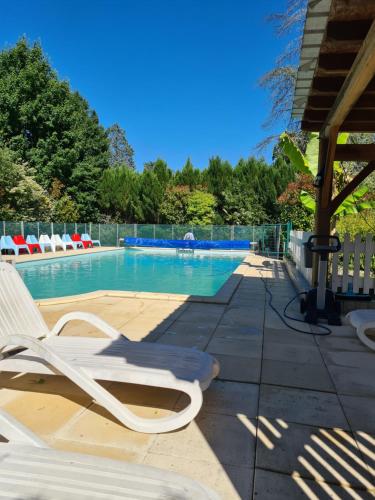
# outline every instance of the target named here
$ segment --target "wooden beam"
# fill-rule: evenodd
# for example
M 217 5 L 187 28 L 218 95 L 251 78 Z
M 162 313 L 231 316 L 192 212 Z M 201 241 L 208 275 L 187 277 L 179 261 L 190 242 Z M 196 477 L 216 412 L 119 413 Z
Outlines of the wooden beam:
M 375 19 L 375 2 L 372 0 L 335 0 L 332 4 L 331 10 L 329 16 L 330 20 L 341 21 L 368 19 Z
M 375 171 L 375 161 L 371 161 L 368 165 L 361 170 L 344 188 L 336 197 L 332 200 L 330 208 L 331 212 L 331 217 L 337 209 L 349 195 L 353 193 L 353 192 L 363 180 L 367 177 L 373 172 Z
M 332 54 L 349 52 L 347 53 L 358 52 L 362 46 L 363 40 L 344 40 L 324 39 L 320 47 L 320 53 L 327 53 Z
M 307 102 L 306 109 L 317 110 L 329 110 L 333 105 L 337 95 L 309 95 Z M 375 109 L 375 93 L 367 92 L 362 95 L 358 100 L 355 105 L 355 109 Z
M 345 122 L 340 126 L 339 131 L 346 132 L 360 132 L 367 133 L 365 132 L 371 133 L 375 132 L 375 122 Z M 312 122 L 302 119 L 301 124 L 301 129 L 305 131 L 321 131 L 324 125 L 324 122 Z
M 361 161 L 366 162 L 375 161 L 375 144 L 345 144 L 341 145 L 336 145 L 335 157 L 335 161 Z
M 361 109 L 353 109 L 348 115 L 346 121 L 349 122 L 369 122 L 371 123 L 375 121 L 375 114 L 373 110 Z M 327 118 L 330 110 L 312 110 L 306 109 L 304 115 L 304 119 L 311 122 L 324 122 Z
M 323 126 L 322 132 L 326 137 L 330 136 L 331 130 L 340 128 L 349 112 L 366 88 L 369 89 L 371 82 L 374 82 L 375 68 L 375 21 L 373 21 L 361 48 L 347 77 Z
M 319 147 L 318 172 L 318 176 L 321 179 L 317 195 L 317 202 L 315 218 L 315 234 L 320 235 L 326 235 L 330 234 L 331 230 L 330 224 L 331 220 L 331 215 L 330 208 L 332 195 L 333 175 L 333 165 L 338 132 L 337 130 L 331 128 L 329 137 L 320 136 Z M 317 274 L 317 259 L 315 259 L 313 269 L 313 275 L 314 285 L 316 284 Z

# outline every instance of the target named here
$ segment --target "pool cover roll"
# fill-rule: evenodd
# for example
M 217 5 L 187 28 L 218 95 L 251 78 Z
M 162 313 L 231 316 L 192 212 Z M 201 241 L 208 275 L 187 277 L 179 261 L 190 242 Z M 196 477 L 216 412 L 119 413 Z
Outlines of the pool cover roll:
M 215 249 L 220 250 L 250 250 L 250 240 L 218 240 L 214 241 L 208 240 L 176 240 L 164 239 L 138 238 L 126 237 L 124 240 L 124 246 L 130 246 L 168 248 L 194 249 L 207 250 Z

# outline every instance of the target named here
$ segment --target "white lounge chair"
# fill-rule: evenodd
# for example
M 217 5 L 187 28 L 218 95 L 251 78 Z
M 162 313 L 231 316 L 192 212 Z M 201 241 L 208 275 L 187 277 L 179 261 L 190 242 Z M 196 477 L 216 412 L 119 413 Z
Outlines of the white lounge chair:
M 128 427 L 136 431 L 148 433 L 167 432 L 181 427 L 193 420 L 201 408 L 203 400 L 202 391 L 206 389 L 219 371 L 218 362 L 209 354 L 198 350 L 145 342 L 130 341 L 108 324 L 93 314 L 82 312 L 70 312 L 60 318 L 50 331 L 17 271 L 12 265 L 0 261 L 0 352 L 6 352 L 6 357 L 0 361 L 0 371 L 45 374 L 63 374 L 80 387 L 121 422 Z M 149 419 L 136 416 L 95 380 L 106 380 L 172 389 L 186 393 L 190 398 L 190 404 L 178 413 L 157 419 Z M 97 338 L 58 336 L 66 324 L 72 320 L 80 320 L 90 323 L 106 334 L 108 338 Z M 13 354 L 11 346 L 26 349 L 22 352 Z
M 92 245 L 94 246 L 96 245 L 100 247 L 101 245 L 100 241 L 98 240 L 93 240 L 89 234 L 87 233 L 85 233 L 81 235 L 81 240 L 84 241 L 91 241 Z
M 83 249 L 84 247 L 82 243 L 83 242 L 76 242 L 72 240 L 69 234 L 63 234 L 62 237 L 62 241 L 67 244 L 71 246 L 75 250 L 79 249 Z
M 375 351 L 375 337 L 373 341 L 365 332 L 370 329 L 375 329 L 375 309 L 361 309 L 352 311 L 347 314 L 346 318 L 356 330 L 357 334 L 359 338 L 366 346 Z
M 48 445 L 5 411 L 0 410 L 0 434 L 7 439 L 9 443 L 0 443 L 0 498 L 16 499 L 71 500 L 92 500 L 96 498 L 106 500 L 160 499 L 169 500 L 173 499 L 186 500 L 220 500 L 217 494 L 195 481 L 175 473 L 144 465 L 133 464 L 126 462 L 51 449 Z
M 73 245 L 68 242 L 64 242 L 58 234 L 53 234 L 51 237 L 51 242 L 55 247 L 55 249 L 60 248 L 65 251 L 69 248 L 73 249 L 74 248 Z
M 16 244 L 13 240 L 11 236 L 1 236 L 0 241 L 0 254 L 2 250 L 10 251 L 14 252 L 15 255 L 18 256 L 21 249 L 26 250 L 27 254 L 31 252 L 26 244 Z
M 50 237 L 46 234 L 42 234 L 39 238 L 39 244 L 41 248 L 43 253 L 45 253 L 46 249 L 49 249 L 54 252 L 56 251 L 55 246 L 51 241 Z

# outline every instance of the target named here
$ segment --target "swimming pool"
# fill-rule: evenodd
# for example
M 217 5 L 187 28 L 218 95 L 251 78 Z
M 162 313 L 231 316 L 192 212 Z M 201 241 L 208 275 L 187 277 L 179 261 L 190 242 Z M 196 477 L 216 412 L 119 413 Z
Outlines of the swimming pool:
M 215 294 L 241 262 L 246 254 L 234 253 L 197 252 L 193 254 L 178 254 L 174 251 L 147 251 L 127 249 L 91 254 L 84 254 L 76 256 L 48 259 L 18 264 L 17 268 L 30 291 L 34 299 L 40 299 L 73 295 L 101 290 L 114 290 L 167 293 L 211 296 Z

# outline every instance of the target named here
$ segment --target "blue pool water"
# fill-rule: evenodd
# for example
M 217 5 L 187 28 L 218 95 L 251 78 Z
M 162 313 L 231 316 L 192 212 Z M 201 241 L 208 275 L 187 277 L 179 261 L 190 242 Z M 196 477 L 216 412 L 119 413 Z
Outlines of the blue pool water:
M 157 292 L 211 296 L 216 293 L 243 259 L 245 255 L 207 252 L 197 252 L 193 255 L 183 254 L 178 256 L 175 251 L 163 252 L 126 249 L 93 254 L 84 254 L 76 256 L 17 264 L 17 268 L 34 298 L 38 299 L 64 296 L 90 292 L 97 290 L 123 290 L 145 292 Z

